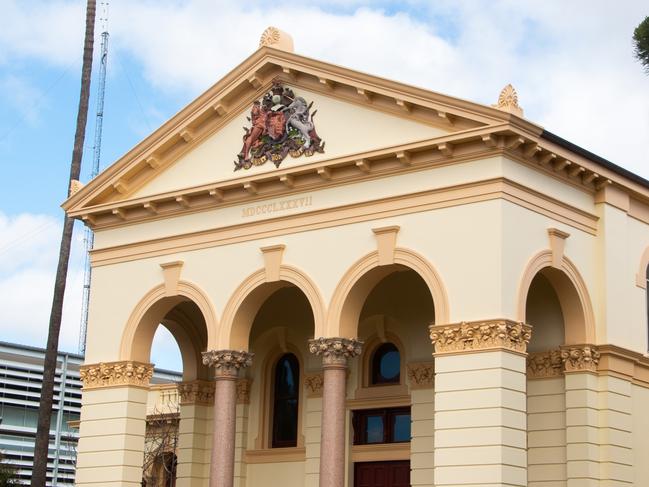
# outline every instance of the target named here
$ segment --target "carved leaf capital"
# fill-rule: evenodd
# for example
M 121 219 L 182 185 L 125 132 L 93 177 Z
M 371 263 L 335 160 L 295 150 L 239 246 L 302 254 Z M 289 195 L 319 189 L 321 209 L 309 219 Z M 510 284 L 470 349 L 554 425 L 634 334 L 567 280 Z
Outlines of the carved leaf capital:
M 502 348 L 520 352 L 525 352 L 531 336 L 531 327 L 523 323 L 506 320 L 495 320 L 491 321 L 467 322 L 451 325 L 430 325 L 430 337 L 436 353 L 458 352 Z
M 577 345 L 575 346 L 567 346 L 561 349 L 561 355 L 564 365 L 564 370 L 567 372 L 578 371 L 596 371 L 600 357 L 600 353 L 595 346 L 589 345 Z
M 530 353 L 527 358 L 527 375 L 529 379 L 556 377 L 562 375 L 563 371 L 563 362 L 560 349 L 546 351 Z
M 214 401 L 214 394 L 215 386 L 214 382 L 195 380 L 197 381 L 184 382 L 178 383 L 178 392 L 181 405 L 197 404 L 206 405 L 212 405 Z
M 309 340 L 309 351 L 314 354 L 323 358 L 323 365 L 346 365 L 347 359 L 355 357 L 361 354 L 363 342 L 357 339 L 339 338 L 327 338 L 322 337 Z
M 411 363 L 407 365 L 407 373 L 411 389 L 415 389 L 432 388 L 434 385 L 434 363 Z
M 253 353 L 245 351 L 227 350 L 210 350 L 202 353 L 203 364 L 210 366 L 215 368 L 216 377 L 236 377 L 240 369 L 248 367 L 252 365 Z
M 130 361 L 121 361 L 117 362 L 112 362 L 84 365 L 80 367 L 80 376 L 84 390 L 107 387 L 124 386 L 133 386 L 148 387 L 151 378 L 153 374 L 153 364 Z
M 324 384 L 324 377 L 323 373 L 313 373 L 305 375 L 305 384 L 307 391 L 307 395 L 311 397 L 318 397 L 322 395 L 323 388 Z

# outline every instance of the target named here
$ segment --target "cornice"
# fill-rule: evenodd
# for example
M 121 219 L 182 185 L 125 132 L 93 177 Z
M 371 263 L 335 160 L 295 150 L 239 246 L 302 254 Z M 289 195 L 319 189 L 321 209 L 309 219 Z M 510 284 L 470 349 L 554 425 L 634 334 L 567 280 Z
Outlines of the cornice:
M 91 251 L 91 262 L 93 266 L 106 265 L 133 260 L 176 253 L 311 230 L 412 213 L 500 198 L 590 234 L 596 234 L 598 222 L 597 216 L 566 204 L 505 178 L 495 178 L 487 180 L 407 194 L 276 217 L 271 217 L 263 220 L 240 223 L 182 234 L 166 236 L 148 240 L 112 246 Z
M 504 155 L 546 173 L 559 180 L 593 194 L 611 181 L 573 162 L 545 149 L 537 143 L 535 135 L 517 130 L 506 124 L 496 126 L 480 127 L 422 141 L 370 151 L 277 171 L 163 193 L 157 195 L 73 209 L 68 212 L 70 216 L 80 218 L 96 230 L 190 214 L 195 212 L 249 203 L 264 199 L 281 197 L 305 191 L 311 191 L 443 166 L 499 155 Z

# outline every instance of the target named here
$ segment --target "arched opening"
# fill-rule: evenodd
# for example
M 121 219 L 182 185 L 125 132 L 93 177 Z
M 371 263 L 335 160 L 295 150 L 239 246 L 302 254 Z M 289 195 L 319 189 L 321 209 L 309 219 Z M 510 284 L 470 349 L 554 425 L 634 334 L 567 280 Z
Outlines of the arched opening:
M 193 418 L 188 417 L 179 397 L 178 382 L 184 381 L 209 380 L 209 370 L 202 362 L 202 351 L 206 350 L 208 341 L 208 331 L 205 317 L 198 304 L 184 296 L 158 296 L 150 302 L 136 309 L 123 337 L 122 348 L 123 359 L 154 363 L 156 367 L 147 396 L 142 476 L 143 485 L 154 486 L 172 486 L 176 484 L 177 465 L 192 462 L 188 455 L 192 456 L 191 450 L 179 450 L 183 434 L 193 436 Z M 188 427 L 181 427 L 181 419 L 187 417 Z
M 308 296 L 297 286 L 285 281 L 263 283 L 250 292 L 234 316 L 233 324 L 240 329 L 231 336 L 240 335 L 242 330 L 248 330 L 248 337 L 238 336 L 239 343 L 247 343 L 249 351 L 255 354 L 252 366 L 246 370 L 246 378 L 251 381 L 250 405 L 248 409 L 246 442 L 251 450 L 264 450 L 271 454 L 275 451 L 280 454 L 288 450 L 304 448 L 304 413 L 305 409 L 304 380 L 306 371 L 319 369 L 317 357 L 312 357 L 307 351 L 308 340 L 314 336 L 314 313 Z
M 565 384 L 560 347 L 567 344 L 578 344 L 587 342 L 590 335 L 587 329 L 585 311 L 587 303 L 583 303 L 578 289 L 565 271 L 550 267 L 543 267 L 535 274 L 529 285 L 525 302 L 525 321 L 533 327 L 528 350 L 527 404 L 528 418 L 528 483 L 551 480 L 558 483 L 565 483 L 567 478 L 565 459 L 566 452 L 565 411 Z M 539 462 L 543 463 L 543 469 L 539 468 Z M 548 477 L 547 472 L 551 472 L 552 478 Z
M 345 323 L 341 323 L 346 334 L 353 334 L 365 342 L 361 358 L 351 364 L 352 374 L 350 381 L 357 384 L 352 397 L 352 454 L 369 451 L 381 456 L 381 462 L 357 461 L 353 469 L 356 476 L 371 476 L 380 471 L 386 471 L 388 475 L 395 475 L 399 472 L 410 472 L 411 468 L 408 453 L 403 454 L 401 449 L 408 447 L 414 436 L 426 434 L 420 429 L 411 429 L 411 422 L 431 420 L 420 415 L 428 408 L 433 408 L 434 391 L 431 384 L 425 388 L 413 388 L 408 379 L 408 365 L 428 363 L 432 368 L 432 350 L 428 328 L 435 320 L 435 305 L 429 286 L 419 273 L 405 265 L 395 264 L 373 268 L 359 277 L 347 295 L 342 308 Z M 417 437 L 420 445 L 430 440 Z M 429 453 L 432 457 L 432 440 Z
M 528 346 L 528 353 L 540 352 L 557 348 L 565 343 L 565 328 L 564 317 L 560 302 L 556 292 L 549 279 L 544 275 L 544 271 L 540 271 L 533 279 L 528 292 L 526 303 L 526 322 L 532 326 L 532 337 Z M 547 268 L 546 272 L 551 271 Z

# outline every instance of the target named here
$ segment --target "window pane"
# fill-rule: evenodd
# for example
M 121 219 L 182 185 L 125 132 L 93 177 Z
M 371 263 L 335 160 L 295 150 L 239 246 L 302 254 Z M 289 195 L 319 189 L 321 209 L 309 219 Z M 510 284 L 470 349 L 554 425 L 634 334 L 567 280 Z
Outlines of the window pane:
M 393 436 L 392 441 L 395 442 L 401 442 L 410 441 L 411 437 L 411 418 L 409 413 L 402 413 L 396 414 L 392 417 L 392 432 Z
M 372 357 L 371 370 L 371 384 L 399 383 L 400 379 L 400 355 L 398 350 L 393 343 L 384 343 L 376 349 Z
M 399 352 L 397 351 L 390 351 L 381 356 L 380 367 L 380 373 L 383 378 L 387 381 L 393 380 L 399 376 L 400 367 Z
M 272 447 L 292 447 L 297 445 L 298 414 L 299 396 L 299 364 L 296 357 L 292 354 L 285 354 L 278 361 L 276 365 L 273 401 L 273 417 L 272 440 Z
M 372 415 L 366 417 L 366 434 L 365 443 L 384 443 L 384 432 L 383 415 Z

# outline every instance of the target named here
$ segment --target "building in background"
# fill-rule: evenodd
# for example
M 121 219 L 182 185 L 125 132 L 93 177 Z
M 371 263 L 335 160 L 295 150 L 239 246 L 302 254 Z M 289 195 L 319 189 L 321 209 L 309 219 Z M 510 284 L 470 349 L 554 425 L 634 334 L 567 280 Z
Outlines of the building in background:
M 45 350 L 40 348 L 4 342 L 0 342 L 0 450 L 4 453 L 6 462 L 16 467 L 19 480 L 26 485 L 30 483 L 34 458 L 34 443 L 37 426 Z M 48 463 L 48 485 L 74 485 L 78 430 L 78 424 L 81 408 L 81 384 L 78 370 L 83 361 L 83 356 L 73 353 L 59 352 L 55 380 L 53 411 L 50 438 L 50 457 Z M 174 372 L 155 369 L 151 389 L 157 391 L 158 384 L 174 382 L 180 380 L 180 375 Z

